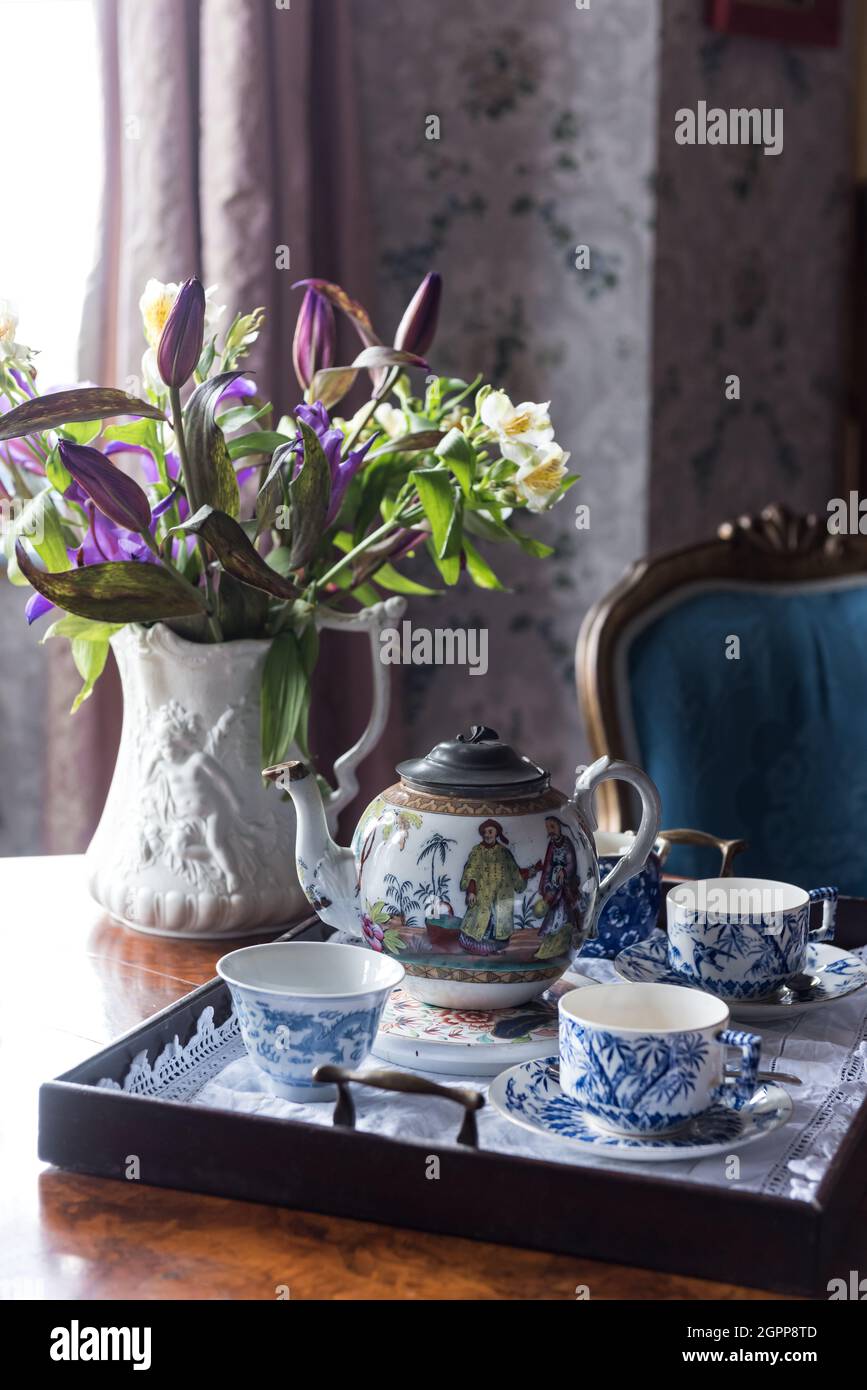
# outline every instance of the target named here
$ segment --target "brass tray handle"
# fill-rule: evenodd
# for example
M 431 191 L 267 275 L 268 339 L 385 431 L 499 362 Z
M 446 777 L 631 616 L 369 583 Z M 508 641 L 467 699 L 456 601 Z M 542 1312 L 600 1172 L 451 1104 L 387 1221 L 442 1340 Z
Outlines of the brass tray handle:
M 414 1074 L 395 1070 L 383 1070 L 360 1072 L 330 1064 L 317 1067 L 313 1073 L 313 1080 L 321 1084 L 337 1084 L 339 1095 L 334 1108 L 333 1125 L 355 1129 L 355 1109 L 350 1090 L 350 1084 L 354 1083 L 388 1091 L 435 1096 L 454 1101 L 464 1107 L 464 1117 L 457 1138 L 457 1143 L 478 1149 L 478 1135 L 476 1114 L 485 1104 L 485 1097 L 476 1090 L 444 1086 Z
M 689 829 L 662 830 L 657 837 L 657 855 L 663 867 L 672 847 L 677 844 L 686 844 L 719 849 L 721 856 L 720 877 L 730 877 L 734 858 L 748 848 L 748 842 L 742 839 L 726 840 L 706 832 Z

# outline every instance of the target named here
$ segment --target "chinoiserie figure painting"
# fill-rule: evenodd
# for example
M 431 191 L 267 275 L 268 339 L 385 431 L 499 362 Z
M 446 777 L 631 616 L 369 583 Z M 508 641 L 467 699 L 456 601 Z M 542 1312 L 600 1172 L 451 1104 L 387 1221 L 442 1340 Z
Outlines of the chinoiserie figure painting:
M 557 816 L 546 817 L 545 826 L 549 838 L 544 860 L 541 866 L 537 911 L 542 917 L 539 935 L 541 944 L 536 954 L 537 960 L 555 957 L 568 950 L 570 935 L 578 919 L 580 892 L 575 845 L 566 827 Z
M 528 868 L 520 868 L 508 846 L 509 842 L 500 823 L 489 818 L 477 826 L 482 841 L 472 849 L 464 865 L 460 886 L 466 896 L 467 909 L 463 919 L 460 940 L 461 946 L 471 954 L 480 955 L 494 954 L 505 949 L 514 929 L 514 896 L 523 889 L 528 879 L 538 873 L 542 867 L 541 861 Z

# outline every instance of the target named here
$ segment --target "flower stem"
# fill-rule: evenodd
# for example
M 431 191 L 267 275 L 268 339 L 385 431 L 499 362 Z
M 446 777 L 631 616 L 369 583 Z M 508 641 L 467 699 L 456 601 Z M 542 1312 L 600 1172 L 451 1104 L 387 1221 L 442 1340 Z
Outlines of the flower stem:
M 377 407 L 391 390 L 400 374 L 401 368 L 397 366 L 391 368 L 381 386 L 372 397 L 358 422 L 346 437 L 342 450 L 342 457 L 346 458 L 362 432 L 374 414 Z
M 322 589 L 347 567 L 375 544 L 389 535 L 393 530 L 400 529 L 410 512 L 417 509 L 417 501 L 413 498 L 396 511 L 388 521 L 365 537 L 354 547 L 339 559 L 316 583 L 317 589 Z
M 196 514 L 202 504 L 200 499 L 196 496 L 189 468 L 189 459 L 183 423 L 183 412 L 179 387 L 170 387 L 169 392 L 173 428 L 180 458 L 181 472 L 190 510 L 191 517 Z M 202 537 L 197 537 L 207 596 L 206 608 L 209 624 L 214 641 L 219 642 L 223 640 L 222 630 L 217 615 L 217 606 L 210 566 L 207 546 Z M 175 568 L 163 558 L 169 568 Z

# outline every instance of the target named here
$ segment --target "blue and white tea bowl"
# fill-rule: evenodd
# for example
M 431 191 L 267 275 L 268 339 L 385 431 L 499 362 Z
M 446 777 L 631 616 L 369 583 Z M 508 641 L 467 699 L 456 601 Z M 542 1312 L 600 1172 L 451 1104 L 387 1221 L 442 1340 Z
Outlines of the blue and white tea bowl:
M 633 1135 L 660 1134 L 678 1129 L 719 1101 L 741 1108 L 755 1092 L 761 1041 L 758 1036 L 728 1029 L 729 1011 L 724 1001 L 687 987 L 661 984 L 589 985 L 565 994 L 559 1001 L 560 1085 L 563 1093 L 579 1104 L 599 1124 L 615 1133 Z M 741 1068 L 734 1084 L 724 1084 L 725 1047 L 738 1047 L 742 1055 Z
M 335 1087 L 315 1084 L 311 1076 L 318 1066 L 330 1064 L 356 1068 L 370 1053 L 390 991 L 404 978 L 405 970 L 396 960 L 352 946 L 319 942 L 282 942 L 243 947 L 220 958 L 216 971 L 229 987 L 248 1055 L 260 1071 L 269 1090 L 280 1097 L 302 1103 L 335 1099 Z
M 781 988 L 789 978 L 804 971 L 809 943 L 833 940 L 838 889 L 825 887 L 808 891 L 787 883 L 755 878 L 727 878 L 688 881 L 670 890 L 666 899 L 669 965 L 686 982 L 732 1000 L 759 999 Z M 821 925 L 810 929 L 810 907 L 815 901 L 824 903 Z

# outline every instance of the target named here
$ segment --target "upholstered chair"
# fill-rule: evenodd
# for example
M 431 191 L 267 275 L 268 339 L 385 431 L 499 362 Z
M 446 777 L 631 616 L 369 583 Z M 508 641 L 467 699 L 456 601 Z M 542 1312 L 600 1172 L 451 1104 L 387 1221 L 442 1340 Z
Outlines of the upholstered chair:
M 579 695 L 594 754 L 606 753 L 638 762 L 656 782 L 662 797 L 664 823 L 749 841 L 734 870 L 738 875 L 770 877 L 809 887 L 833 883 L 844 893 L 867 896 L 867 535 L 830 535 L 826 518 L 796 517 L 781 507 L 770 507 L 757 517 L 722 526 L 715 540 L 640 562 L 587 616 L 579 637 L 576 666 Z M 607 782 L 601 790 L 600 826 L 618 830 L 634 823 L 624 785 Z M 718 874 L 716 857 L 697 847 L 675 846 L 668 868 L 689 877 Z

